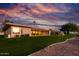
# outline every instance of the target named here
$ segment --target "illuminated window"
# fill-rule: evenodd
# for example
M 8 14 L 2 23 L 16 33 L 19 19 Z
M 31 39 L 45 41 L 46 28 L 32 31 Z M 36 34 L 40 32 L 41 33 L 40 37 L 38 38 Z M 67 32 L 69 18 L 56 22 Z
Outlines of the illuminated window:
M 42 32 L 40 31 L 32 31 L 32 35 L 39 35 L 37 36 L 42 35 Z
M 20 32 L 20 28 L 18 27 L 12 27 L 12 32 L 15 33 L 19 33 Z

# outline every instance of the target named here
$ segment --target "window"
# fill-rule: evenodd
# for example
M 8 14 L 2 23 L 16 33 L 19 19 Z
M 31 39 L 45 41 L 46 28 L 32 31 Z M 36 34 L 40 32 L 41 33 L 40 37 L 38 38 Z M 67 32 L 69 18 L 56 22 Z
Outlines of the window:
M 42 32 L 40 31 L 32 31 L 32 35 L 39 35 L 37 36 L 42 35 Z
M 20 32 L 20 28 L 18 27 L 12 27 L 12 32 L 15 33 L 19 33 Z

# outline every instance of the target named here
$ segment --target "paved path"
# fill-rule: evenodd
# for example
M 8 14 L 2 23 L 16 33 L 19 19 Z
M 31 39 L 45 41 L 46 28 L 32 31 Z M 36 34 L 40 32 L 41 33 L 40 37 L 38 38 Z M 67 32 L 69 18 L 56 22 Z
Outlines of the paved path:
M 72 38 L 74 39 L 70 39 L 64 42 L 53 44 L 43 49 L 32 54 L 30 55 L 35 56 L 79 56 L 79 38 Z

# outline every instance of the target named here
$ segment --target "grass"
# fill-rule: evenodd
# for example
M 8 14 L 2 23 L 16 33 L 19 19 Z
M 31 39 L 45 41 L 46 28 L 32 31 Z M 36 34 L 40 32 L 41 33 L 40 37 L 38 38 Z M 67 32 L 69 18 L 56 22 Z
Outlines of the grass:
M 51 44 L 64 41 L 68 38 L 70 38 L 74 36 L 72 35 L 66 35 L 64 36 L 49 36 L 35 37 L 30 37 L 26 36 L 28 37 L 24 36 L 23 36 L 19 38 L 10 39 L 3 37 L 5 36 L 0 36 L 0 55 L 6 55 L 17 56 L 21 56 L 19 55 L 23 56 L 28 55 L 43 48 Z

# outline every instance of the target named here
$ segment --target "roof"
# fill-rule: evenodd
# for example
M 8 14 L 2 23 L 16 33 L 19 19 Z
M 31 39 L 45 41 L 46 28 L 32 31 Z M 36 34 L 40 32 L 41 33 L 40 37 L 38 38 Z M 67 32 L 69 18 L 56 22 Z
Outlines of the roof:
M 14 26 L 25 27 L 26 27 L 38 30 L 42 30 L 49 31 L 46 29 L 40 28 L 34 25 L 26 25 L 22 24 L 12 23 L 7 22 L 6 25 Z
M 9 23 L 6 23 L 6 25 L 18 26 L 23 27 L 32 27 L 29 25 L 25 25 L 21 24 L 11 23 L 7 22 Z
M 36 30 L 40 30 L 44 31 L 48 31 L 50 30 L 40 28 L 36 28 L 32 27 L 32 31 L 33 29 Z

